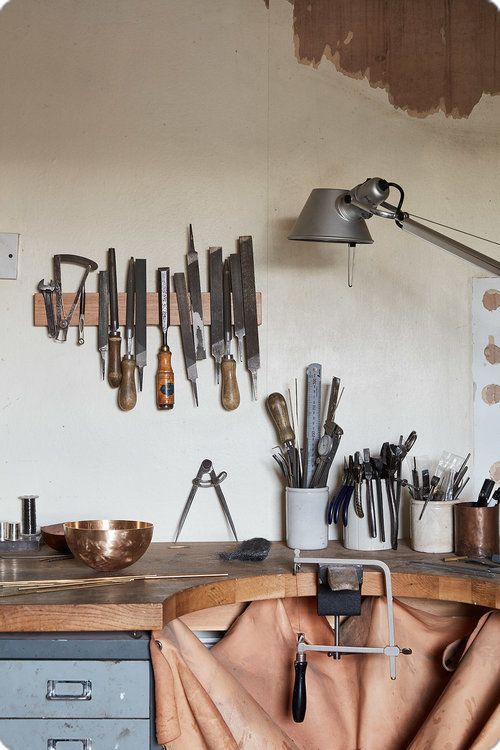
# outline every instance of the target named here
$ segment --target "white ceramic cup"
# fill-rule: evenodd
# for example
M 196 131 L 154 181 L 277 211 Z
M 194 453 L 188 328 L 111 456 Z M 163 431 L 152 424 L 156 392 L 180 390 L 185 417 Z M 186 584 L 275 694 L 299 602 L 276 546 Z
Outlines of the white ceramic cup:
M 384 499 L 384 520 L 385 542 L 381 542 L 378 532 L 376 538 L 372 538 L 369 533 L 368 518 L 366 503 L 363 503 L 364 514 L 364 518 L 360 519 L 355 513 L 352 498 L 349 506 L 347 519 L 349 524 L 343 529 L 343 544 L 346 549 L 374 551 L 379 550 L 387 550 L 391 549 L 391 532 L 389 508 L 385 496 Z M 377 503 L 375 498 L 375 511 L 377 527 L 379 533 L 379 520 Z
M 419 518 L 425 502 L 412 499 L 410 505 L 410 544 L 412 549 L 419 552 L 440 553 L 452 552 L 454 548 L 453 534 L 454 528 L 453 506 L 461 501 L 429 501 L 420 521 Z
M 286 487 L 286 540 L 287 546 L 294 549 L 309 550 L 325 549 L 328 545 L 328 529 L 326 516 L 329 492 L 328 487 L 308 489 L 304 488 L 294 488 Z

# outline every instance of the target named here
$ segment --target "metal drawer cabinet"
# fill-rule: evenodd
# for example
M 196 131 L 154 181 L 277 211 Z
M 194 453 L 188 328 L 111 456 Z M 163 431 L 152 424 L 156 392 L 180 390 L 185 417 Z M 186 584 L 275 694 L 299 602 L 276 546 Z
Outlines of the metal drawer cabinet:
M 23 633 L 19 634 L 0 634 L 0 750 L 161 750 L 155 741 L 154 724 L 154 697 L 152 671 L 149 656 L 149 633 Z
M 13 661 L 0 661 L 0 718 L 22 718 L 28 716 L 33 718 L 148 718 L 150 705 L 150 679 L 148 662 L 141 661 L 108 661 L 17 660 Z
M 10 720 L 2 719 L 0 723 L 0 750 L 148 750 L 150 746 L 150 729 L 148 720 L 63 720 L 49 719 L 45 720 L 33 719 L 26 720 L 14 719 Z

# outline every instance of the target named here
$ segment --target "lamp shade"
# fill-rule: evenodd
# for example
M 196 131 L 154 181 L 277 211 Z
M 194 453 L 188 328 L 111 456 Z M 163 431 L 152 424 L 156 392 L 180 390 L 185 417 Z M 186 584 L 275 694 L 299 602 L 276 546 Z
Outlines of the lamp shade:
M 287 239 L 294 240 L 359 244 L 369 244 L 373 242 L 364 219 L 360 218 L 345 219 L 337 210 L 336 202 L 339 196 L 345 195 L 347 191 L 343 190 L 326 188 L 319 188 L 312 191 Z

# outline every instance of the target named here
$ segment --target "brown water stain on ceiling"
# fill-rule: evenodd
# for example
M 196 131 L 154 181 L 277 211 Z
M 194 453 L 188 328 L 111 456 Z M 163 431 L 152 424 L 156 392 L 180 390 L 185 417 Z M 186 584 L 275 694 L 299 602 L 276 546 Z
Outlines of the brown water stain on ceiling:
M 359 79 L 366 78 L 372 87 L 387 89 L 390 103 L 412 115 L 423 117 L 441 110 L 449 117 L 468 117 L 485 92 L 492 95 L 500 93 L 500 13 L 490 0 L 295 0 L 293 14 L 296 55 L 300 63 L 318 67 L 323 57 L 329 59 L 339 71 L 348 76 Z

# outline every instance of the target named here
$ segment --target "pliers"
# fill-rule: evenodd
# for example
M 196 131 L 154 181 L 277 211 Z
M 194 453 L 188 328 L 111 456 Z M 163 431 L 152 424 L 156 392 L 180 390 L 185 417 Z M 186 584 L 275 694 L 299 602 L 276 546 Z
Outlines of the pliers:
M 354 490 L 355 484 L 353 470 L 353 461 L 352 456 L 349 456 L 349 465 L 344 457 L 344 475 L 342 485 L 337 494 L 333 496 L 329 503 L 327 515 L 328 524 L 337 523 L 340 517 L 342 518 L 343 527 L 347 526 L 348 510 L 349 506 Z

